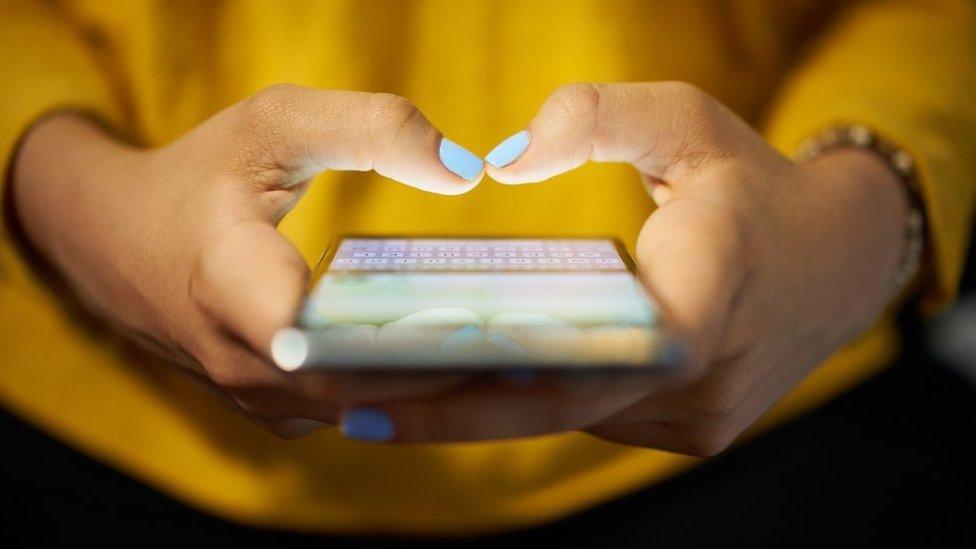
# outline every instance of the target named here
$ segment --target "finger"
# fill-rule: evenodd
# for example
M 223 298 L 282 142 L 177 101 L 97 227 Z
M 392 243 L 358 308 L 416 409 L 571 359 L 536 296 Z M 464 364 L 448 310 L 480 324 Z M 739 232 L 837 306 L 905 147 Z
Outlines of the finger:
M 335 423 L 334 421 L 328 422 L 298 417 L 290 418 L 267 418 L 259 416 L 250 411 L 248 407 L 242 406 L 239 399 L 232 396 L 207 378 L 196 379 L 202 388 L 219 402 L 235 412 L 249 419 L 277 436 L 288 439 L 301 437 Z
M 285 408 L 292 414 L 303 413 L 313 418 L 321 418 L 314 410 L 308 411 L 308 402 L 366 402 L 404 398 L 417 398 L 449 388 L 467 377 L 459 374 L 370 374 L 303 372 L 290 375 L 268 361 L 275 334 L 292 325 L 304 295 L 308 270 L 302 258 L 289 242 L 271 226 L 256 221 L 239 225 L 225 232 L 217 245 L 208 247 L 200 262 L 201 266 L 193 279 L 193 296 L 215 322 L 240 339 L 261 358 L 248 361 L 236 356 L 234 362 L 247 362 L 251 371 L 243 375 L 252 387 L 287 386 L 292 397 L 300 395 L 304 398 L 280 404 L 302 404 L 305 408 Z M 224 355 L 218 360 L 223 364 L 230 360 Z M 244 364 L 235 364 L 235 368 L 245 368 Z
M 230 399 L 252 418 L 271 419 L 285 419 L 299 417 L 334 423 L 338 414 L 338 407 L 327 399 L 329 386 L 315 380 L 303 380 L 282 371 L 229 335 L 215 333 L 208 337 L 206 346 L 198 351 L 209 384 L 221 394 Z
M 256 415 L 240 404 L 239 399 L 232 396 L 209 378 L 196 372 L 190 372 L 191 378 L 202 390 L 214 398 L 222 405 L 260 425 L 269 431 L 283 438 L 296 438 L 305 435 L 329 425 L 330 423 L 303 418 L 267 419 Z
M 712 185 L 728 159 L 737 157 L 748 148 L 750 153 L 766 150 L 757 136 L 741 120 L 708 95 L 688 84 L 668 82 L 660 83 L 602 84 L 575 84 L 559 89 L 548 99 L 528 127 L 528 146 L 512 163 L 502 166 L 489 166 L 488 174 L 505 183 L 537 182 L 576 167 L 589 160 L 629 162 L 641 171 L 659 208 L 644 227 L 637 247 L 641 268 L 652 293 L 675 327 L 686 331 L 693 344 L 694 359 L 699 367 L 715 352 L 711 347 L 725 323 L 734 294 L 744 277 L 743 226 L 734 212 L 721 211 L 716 194 L 737 192 Z
M 271 341 L 277 331 L 292 324 L 303 298 L 309 272 L 307 265 L 293 245 L 272 226 L 259 221 L 250 221 L 224 227 L 203 246 L 190 278 L 190 292 L 193 299 L 211 318 L 244 341 L 250 348 L 263 356 L 270 356 Z
M 568 384 L 560 380 L 520 387 L 502 380 L 485 380 L 476 382 L 452 392 L 426 399 L 387 404 L 368 408 L 344 408 L 339 419 L 342 430 L 347 437 L 366 441 L 421 442 L 456 442 L 526 437 L 580 429 L 594 424 L 641 399 L 655 382 L 652 378 L 622 375 L 618 376 L 593 376 L 574 379 Z
M 302 437 L 324 428 L 330 424 L 305 418 L 288 418 L 284 419 L 267 420 L 261 423 L 270 431 L 281 438 L 291 439 Z
M 443 138 L 441 134 L 413 104 L 404 98 L 389 94 L 311 89 L 292 85 L 276 85 L 262 91 L 234 107 L 235 115 L 253 141 L 245 146 L 244 168 L 249 173 L 285 175 L 286 181 L 272 181 L 276 184 L 299 183 L 326 169 L 366 171 L 372 170 L 416 188 L 443 194 L 461 194 L 474 187 L 482 175 L 482 161 L 470 152 Z
M 421 398 L 434 394 L 447 391 L 471 377 L 469 374 L 428 372 L 415 374 L 405 373 L 352 373 L 346 372 L 334 373 L 312 372 L 296 372 L 295 378 L 317 384 L 322 387 L 322 391 L 330 401 L 348 405 L 365 405 L 369 403 Z
M 748 419 L 739 414 L 728 415 L 712 404 L 706 406 L 700 410 L 690 411 L 687 400 L 676 407 L 674 399 L 664 398 L 659 406 L 652 405 L 637 414 L 619 414 L 587 429 L 589 433 L 612 442 L 658 449 L 702 457 L 713 456 L 728 448 L 756 418 Z M 635 416 L 652 413 L 648 419 L 640 420 Z M 666 419 L 675 416 L 677 411 L 685 412 L 676 419 Z M 623 421 L 625 415 L 631 415 L 631 421 Z
M 204 248 L 191 279 L 191 295 L 210 318 L 260 356 L 260 364 L 252 364 L 254 370 L 242 376 L 253 387 L 289 385 L 293 395 L 304 395 L 305 400 L 295 401 L 300 404 L 310 401 L 325 402 L 367 402 L 386 399 L 416 398 L 444 390 L 461 381 L 465 376 L 454 374 L 397 375 L 361 374 L 325 374 L 313 372 L 291 375 L 270 364 L 271 348 L 275 334 L 292 325 L 303 300 L 309 272 L 299 252 L 272 226 L 259 221 L 239 223 L 222 231 L 220 236 Z M 314 412 L 307 412 L 309 418 L 320 419 Z M 222 364 L 228 361 L 225 356 L 216 360 Z M 289 409 L 294 414 L 307 409 Z
M 669 182 L 713 159 L 724 158 L 737 147 L 736 141 L 727 138 L 729 128 L 743 125 L 734 115 L 704 93 L 687 84 L 672 82 L 656 83 L 576 84 L 563 87 L 551 95 L 527 127 L 528 143 L 523 152 L 508 164 L 499 165 L 510 158 L 492 162 L 496 152 L 489 153 L 488 175 L 501 182 L 511 184 L 537 182 L 578 167 L 588 160 L 631 163 L 646 175 Z
M 737 292 L 742 287 L 746 274 L 744 225 L 733 213 L 722 211 L 721 207 L 706 200 L 676 197 L 669 200 L 651 215 L 639 234 L 636 250 L 643 280 L 670 328 L 688 340 L 691 355 L 683 372 L 685 381 L 696 379 L 705 371 L 706 365 L 731 350 L 714 347 L 724 334 Z
M 288 430 L 287 425 L 293 424 L 295 433 L 304 434 L 304 427 L 317 427 L 338 422 L 338 404 L 396 400 L 400 398 L 420 398 L 448 389 L 462 380 L 462 376 L 448 373 L 423 375 L 397 374 L 324 374 L 320 373 L 292 374 L 283 371 L 228 337 L 218 335 L 212 339 L 216 343 L 202 354 L 205 358 L 204 367 L 208 377 L 200 376 L 200 380 L 212 394 L 232 403 L 234 408 L 263 425 L 283 427 L 271 429 L 284 437 Z
M 714 456 L 730 444 L 718 438 L 705 435 L 690 436 L 683 427 L 662 422 L 643 422 L 626 424 L 602 424 L 586 430 L 595 436 L 614 443 L 651 448 L 676 453 L 700 457 Z

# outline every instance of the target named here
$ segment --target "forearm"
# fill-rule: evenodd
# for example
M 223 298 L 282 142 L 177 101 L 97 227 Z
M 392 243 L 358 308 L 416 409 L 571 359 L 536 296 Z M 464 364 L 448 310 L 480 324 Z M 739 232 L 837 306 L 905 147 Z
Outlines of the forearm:
M 91 248 L 91 238 L 99 238 L 95 216 L 107 214 L 119 206 L 114 203 L 118 196 L 111 188 L 120 173 L 127 173 L 126 162 L 139 153 L 116 139 L 95 123 L 77 114 L 65 113 L 50 116 L 36 123 L 23 140 L 17 155 L 9 184 L 14 220 L 22 229 L 31 246 L 58 269 L 71 269 L 71 257 L 77 254 L 79 245 Z

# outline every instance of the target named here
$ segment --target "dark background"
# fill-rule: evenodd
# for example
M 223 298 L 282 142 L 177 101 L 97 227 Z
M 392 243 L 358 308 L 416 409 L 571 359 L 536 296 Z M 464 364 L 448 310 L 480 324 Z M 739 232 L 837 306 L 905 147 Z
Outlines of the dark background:
M 928 323 L 906 313 L 899 321 L 907 341 L 904 357 L 890 369 L 827 405 L 769 434 L 728 451 L 699 468 L 657 486 L 544 527 L 486 538 L 436 543 L 479 547 L 525 543 L 580 547 L 823 547 L 877 547 L 893 543 L 900 547 L 976 547 L 976 315 L 976 271 L 972 246 L 959 306 Z M 428 540 L 406 540 L 329 538 L 246 528 L 199 513 L 68 448 L 0 410 L 3 458 L 0 462 L 0 546 L 72 546 L 84 540 L 103 546 L 186 544 L 222 547 L 404 547 L 436 545 Z

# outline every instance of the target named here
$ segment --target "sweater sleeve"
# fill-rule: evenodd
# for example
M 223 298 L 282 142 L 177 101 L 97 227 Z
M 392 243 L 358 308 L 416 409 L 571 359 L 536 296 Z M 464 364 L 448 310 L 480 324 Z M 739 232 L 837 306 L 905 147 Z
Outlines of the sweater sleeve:
M 54 4 L 37 0 L 0 0 L 0 72 L 3 76 L 3 84 L 0 88 L 0 159 L 3 169 L 0 187 L 0 281 L 7 282 L 13 277 L 25 275 L 23 263 L 14 246 L 9 216 L 12 211 L 8 184 L 19 141 L 33 122 L 48 113 L 59 110 L 83 111 L 110 123 L 120 120 L 119 110 L 108 81 L 101 72 L 94 51 Z
M 921 289 L 926 310 L 948 303 L 955 297 L 963 267 L 976 203 L 976 98 L 976 27 L 973 2 L 968 0 L 862 1 L 840 11 L 786 79 L 770 110 L 765 131 L 771 143 L 790 154 L 801 142 L 825 128 L 841 124 L 862 124 L 911 153 L 915 161 L 928 227 L 926 286 Z

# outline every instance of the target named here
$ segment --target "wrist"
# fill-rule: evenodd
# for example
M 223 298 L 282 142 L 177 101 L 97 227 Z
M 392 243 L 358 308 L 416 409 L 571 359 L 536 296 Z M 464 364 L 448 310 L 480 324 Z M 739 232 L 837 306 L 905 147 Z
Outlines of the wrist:
M 906 227 L 909 219 L 910 201 L 905 181 L 879 156 L 870 150 L 853 147 L 831 149 L 801 164 L 819 190 L 820 198 L 827 206 L 827 219 L 822 220 L 833 246 L 844 248 L 845 257 L 875 271 L 871 281 L 886 304 L 892 297 L 892 288 L 898 278 L 906 243 Z
M 890 173 L 896 174 L 900 181 L 902 191 L 907 203 L 903 224 L 903 241 L 897 269 L 888 286 L 889 301 L 904 297 L 906 291 L 919 276 L 926 239 L 924 207 L 917 184 L 915 162 L 911 154 L 895 142 L 888 140 L 868 126 L 859 124 L 846 125 L 842 124 L 830 127 L 806 140 L 797 150 L 796 155 L 801 160 L 810 160 L 831 151 L 844 150 L 854 150 L 869 153 L 877 160 L 882 161 Z
M 868 150 L 856 148 L 841 148 L 827 151 L 803 164 L 823 178 L 831 178 L 854 192 L 850 194 L 863 201 L 863 207 L 893 220 L 903 218 L 908 206 L 908 200 L 904 182 L 879 156 Z
M 100 191 L 111 187 L 111 178 L 125 171 L 119 167 L 137 151 L 117 141 L 95 123 L 76 113 L 63 113 L 50 116 L 37 122 L 23 139 L 11 174 L 10 189 L 11 211 L 27 242 L 41 257 L 60 270 L 64 265 L 69 248 L 86 239 L 85 232 L 92 224 L 91 216 L 99 207 L 108 208 Z

